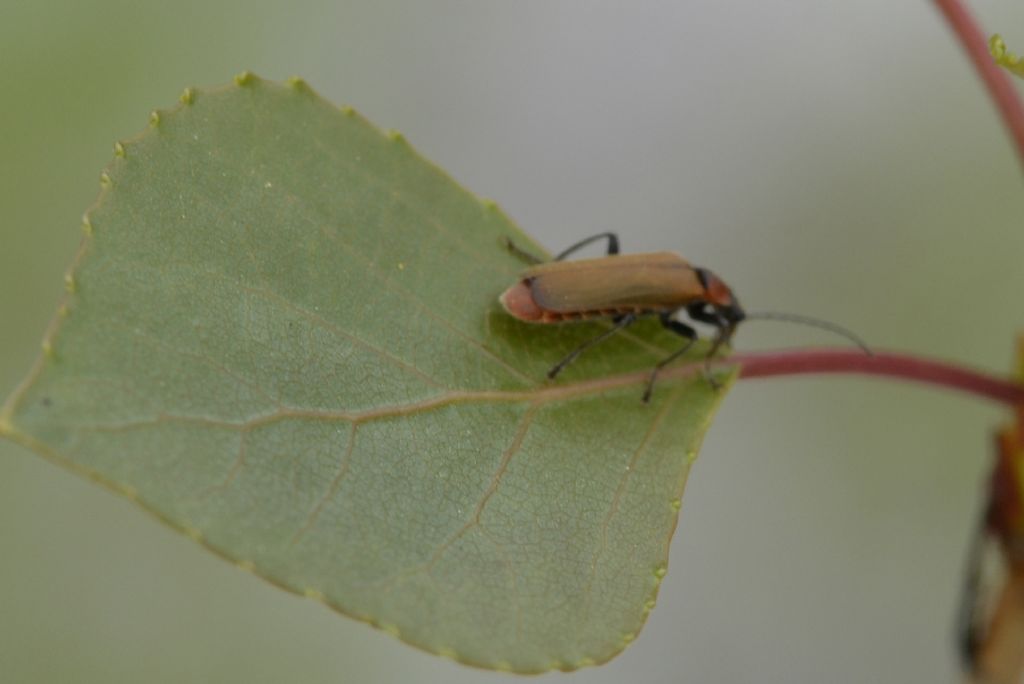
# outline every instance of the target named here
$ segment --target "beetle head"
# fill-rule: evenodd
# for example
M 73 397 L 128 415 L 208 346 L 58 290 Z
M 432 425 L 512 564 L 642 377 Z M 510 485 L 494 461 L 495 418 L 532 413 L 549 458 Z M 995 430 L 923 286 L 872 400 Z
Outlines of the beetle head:
M 746 314 L 734 297 L 727 306 L 714 305 L 717 311 L 730 325 L 733 329 L 742 321 L 746 318 Z
M 697 268 L 696 272 L 700 282 L 704 289 L 704 300 L 713 307 L 716 313 L 724 319 L 732 329 L 747 316 L 729 288 L 723 281 L 712 272 L 704 268 Z

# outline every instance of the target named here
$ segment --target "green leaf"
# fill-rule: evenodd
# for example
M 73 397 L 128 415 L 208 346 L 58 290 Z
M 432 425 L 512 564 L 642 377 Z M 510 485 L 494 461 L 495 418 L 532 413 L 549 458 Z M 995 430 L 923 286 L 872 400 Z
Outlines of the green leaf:
M 153 113 L 150 128 L 136 140 L 118 145 L 98 202 L 85 219 L 85 237 L 39 363 L 0 412 L 0 433 L 118 491 L 224 557 L 280 586 L 379 627 L 422 649 L 481 667 L 527 672 L 572 668 L 607 661 L 634 639 L 655 602 L 689 466 L 720 396 L 700 375 L 675 370 L 659 383 L 650 406 L 639 401 L 650 365 L 681 343 L 648 321 L 586 353 L 554 383 L 544 372 L 576 344 L 600 331 L 600 324 L 530 325 L 511 319 L 496 300 L 524 266 L 501 245 L 505 236 L 537 249 L 493 203 L 477 199 L 415 153 L 399 134 L 384 135 L 348 108 L 336 109 L 298 80 L 279 86 L 246 74 L 224 89 L 187 90 L 178 109 Z
M 993 34 L 989 40 L 989 51 L 995 62 L 999 65 L 1018 76 L 1024 78 L 1024 63 L 1018 55 L 1008 49 L 1002 37 L 998 34 Z

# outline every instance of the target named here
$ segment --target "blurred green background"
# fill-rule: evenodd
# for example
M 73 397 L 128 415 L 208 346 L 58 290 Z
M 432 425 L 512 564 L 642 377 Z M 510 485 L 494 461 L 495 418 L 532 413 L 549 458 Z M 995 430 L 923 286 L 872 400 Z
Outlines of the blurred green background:
M 79 216 L 94 199 L 114 142 L 139 132 L 152 108 L 171 106 L 184 86 L 221 84 L 245 68 L 275 80 L 301 74 L 329 100 L 353 105 L 381 127 L 401 129 L 415 146 L 475 192 L 493 198 L 552 250 L 595 232 L 618 230 L 628 250 L 674 249 L 715 270 L 733 286 L 749 309 L 782 309 L 826 317 L 851 327 L 875 344 L 1002 371 L 1010 366 L 1014 337 L 1024 322 L 1015 294 L 1024 291 L 1024 185 L 1016 158 L 981 86 L 930 2 L 821 3 L 810 0 L 627 3 L 537 0 L 269 2 L 92 0 L 86 3 L 3 0 L 0 9 L 0 395 L 6 396 L 33 363 L 79 237 Z M 741 382 L 724 404 L 690 480 L 659 604 L 639 640 L 611 664 L 570 675 L 582 682 L 958 681 L 950 631 L 966 548 L 999 409 L 957 396 L 881 380 L 820 378 Z M 471 670 L 425 654 L 238 571 L 115 496 L 11 444 L 0 445 L 0 680 L 14 682 L 239 682 L 500 681 L 512 676 Z M 814 331 L 762 323 L 741 330 L 741 349 L 829 341 Z M 983 22 L 1024 48 L 1024 5 L 978 2 Z

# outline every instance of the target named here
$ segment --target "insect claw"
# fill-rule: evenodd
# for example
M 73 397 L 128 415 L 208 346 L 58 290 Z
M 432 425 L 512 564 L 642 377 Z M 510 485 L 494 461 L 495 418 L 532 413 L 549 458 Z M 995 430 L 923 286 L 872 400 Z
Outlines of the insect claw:
M 509 236 L 506 235 L 502 237 L 502 242 L 507 251 L 524 261 L 530 264 L 538 264 L 543 262 L 544 260 L 520 248 Z
M 722 384 L 718 382 L 714 376 L 709 363 L 704 365 L 703 374 L 706 380 L 713 390 L 718 391 L 722 389 Z

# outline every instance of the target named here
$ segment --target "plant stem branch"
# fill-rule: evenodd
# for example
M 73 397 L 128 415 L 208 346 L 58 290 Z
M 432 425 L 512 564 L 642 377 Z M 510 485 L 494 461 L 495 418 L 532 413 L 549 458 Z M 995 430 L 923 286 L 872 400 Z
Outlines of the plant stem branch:
M 1012 381 L 946 362 L 891 352 L 876 352 L 871 357 L 856 349 L 838 349 L 824 348 L 734 354 L 715 365 L 739 364 L 741 379 L 816 373 L 838 373 L 872 375 L 913 380 L 969 393 L 1011 406 L 1024 403 L 1024 385 Z
M 1022 164 L 1024 164 L 1024 106 L 1011 80 L 1005 71 L 996 64 L 989 52 L 987 40 L 980 27 L 961 0 L 935 0 L 936 4 L 943 14 L 959 39 L 989 91 L 1015 143 Z

